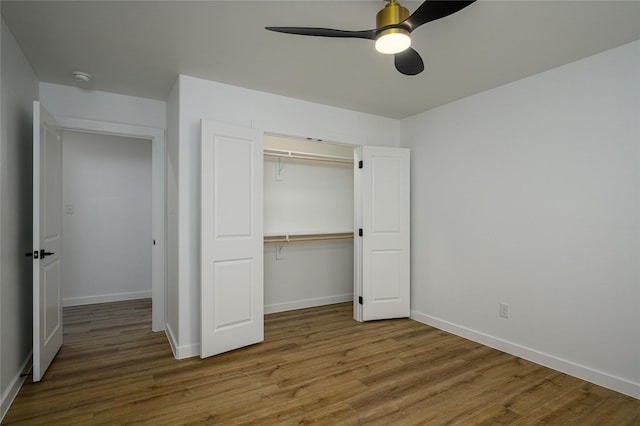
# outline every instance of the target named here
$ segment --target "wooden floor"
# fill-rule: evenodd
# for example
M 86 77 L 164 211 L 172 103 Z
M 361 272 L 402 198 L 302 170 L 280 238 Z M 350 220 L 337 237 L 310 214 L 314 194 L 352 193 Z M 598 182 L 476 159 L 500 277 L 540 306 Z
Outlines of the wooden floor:
M 151 333 L 151 306 L 149 300 L 142 300 L 65 308 L 65 344 L 41 383 L 25 383 L 6 417 L 3 424 L 53 425 L 90 424 L 197 424 L 242 425 L 301 424 L 432 425 L 455 424 L 471 425 L 534 424 L 573 425 L 640 425 L 640 401 L 449 334 L 408 319 L 360 323 L 352 320 L 351 304 L 341 304 L 268 315 L 265 319 L 265 343 L 206 359 L 174 360 L 164 333 Z

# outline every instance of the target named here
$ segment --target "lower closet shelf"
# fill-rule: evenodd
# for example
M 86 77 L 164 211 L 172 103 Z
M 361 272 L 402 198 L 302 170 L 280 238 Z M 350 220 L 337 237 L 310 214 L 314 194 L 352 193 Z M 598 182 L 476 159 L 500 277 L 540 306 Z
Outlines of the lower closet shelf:
M 313 241 L 331 240 L 348 239 L 353 239 L 353 233 L 349 232 L 347 233 L 330 233 L 316 234 L 294 235 L 287 235 L 265 236 L 264 239 L 264 243 L 283 243 L 290 242 Z

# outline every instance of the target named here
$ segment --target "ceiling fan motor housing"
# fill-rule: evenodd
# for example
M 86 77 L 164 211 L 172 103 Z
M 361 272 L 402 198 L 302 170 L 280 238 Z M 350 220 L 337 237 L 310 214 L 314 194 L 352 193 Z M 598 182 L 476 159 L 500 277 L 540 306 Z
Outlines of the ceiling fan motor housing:
M 395 2 L 395 0 L 390 0 L 388 4 L 376 14 L 376 28 L 380 28 L 389 25 L 397 24 L 407 19 L 410 15 L 408 9 Z M 388 34 L 400 33 L 410 35 L 406 30 L 398 28 L 390 28 L 378 34 L 378 37 Z

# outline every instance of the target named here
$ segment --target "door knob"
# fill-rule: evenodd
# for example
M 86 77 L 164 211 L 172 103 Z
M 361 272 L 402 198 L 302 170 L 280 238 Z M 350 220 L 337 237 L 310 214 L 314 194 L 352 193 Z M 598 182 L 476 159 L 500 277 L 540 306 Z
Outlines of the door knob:
M 40 249 L 40 258 L 45 258 L 47 256 L 53 255 L 56 253 L 50 252 L 48 252 L 43 249 Z

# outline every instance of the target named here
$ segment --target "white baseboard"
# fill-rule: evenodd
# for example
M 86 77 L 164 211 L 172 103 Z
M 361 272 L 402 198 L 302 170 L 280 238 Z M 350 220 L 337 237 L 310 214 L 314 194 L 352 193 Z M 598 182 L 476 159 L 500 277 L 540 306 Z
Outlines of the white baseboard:
M 593 369 L 589 367 L 520 345 L 437 318 L 415 311 L 411 311 L 411 318 L 425 324 L 510 354 L 593 383 L 635 398 L 640 399 L 640 384 Z
M 165 325 L 165 334 L 170 345 L 173 354 L 175 359 L 177 359 L 177 349 L 176 351 L 177 346 L 177 342 L 176 342 L 174 334 L 169 324 L 167 322 Z
M 198 356 L 200 356 L 200 345 L 196 344 L 185 346 L 179 346 L 174 334 L 168 322 L 165 326 L 165 332 L 175 359 L 183 359 Z
M 2 389 L 0 413 L 0 423 L 1 423 L 27 377 L 26 375 L 22 375 L 29 371 L 32 364 L 32 354 L 29 354 L 18 374 L 13 379 L 7 389 Z
M 119 293 L 110 294 L 79 297 L 63 298 L 63 307 L 73 306 L 93 304 L 110 302 L 131 300 L 148 298 L 152 298 L 152 293 L 149 289 L 149 291 Z
M 339 303 L 353 301 L 353 294 L 349 294 L 335 295 L 318 298 L 299 300 L 290 302 L 266 305 L 265 304 L 264 311 L 265 314 L 288 311 L 293 310 L 326 305 Z

